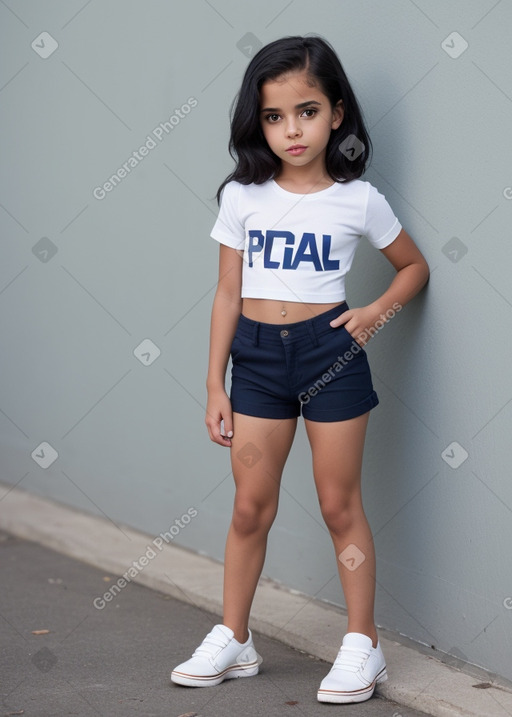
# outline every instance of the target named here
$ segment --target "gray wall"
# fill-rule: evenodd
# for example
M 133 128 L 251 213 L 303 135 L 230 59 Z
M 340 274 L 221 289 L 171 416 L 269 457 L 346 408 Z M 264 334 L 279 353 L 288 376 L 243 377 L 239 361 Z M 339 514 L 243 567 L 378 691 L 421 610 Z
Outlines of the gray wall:
M 366 508 L 374 532 L 378 558 L 377 623 L 512 679 L 510 653 L 512 629 L 510 439 L 512 388 L 509 366 L 512 294 L 510 286 L 511 154 L 512 86 L 509 49 L 512 3 L 487 1 L 338 0 L 242 3 L 234 0 L 45 2 L 8 0 L 0 5 L 3 55 L 0 98 L 2 133 L 0 317 L 1 346 L 0 425 L 3 481 L 156 535 L 174 525 L 175 542 L 221 560 L 233 495 L 228 452 L 210 443 L 203 425 L 210 307 L 216 284 L 217 244 L 208 236 L 216 214 L 215 190 L 232 165 L 227 153 L 229 107 L 253 47 L 287 34 L 318 32 L 334 43 L 362 103 L 375 145 L 375 158 L 367 176 L 385 195 L 426 256 L 433 271 L 429 287 L 387 326 L 368 348 L 381 404 L 371 415 L 364 470 Z M 343 605 L 330 539 L 322 523 L 311 478 L 309 449 L 302 424 L 284 476 L 280 511 L 271 536 L 264 574 L 323 600 Z M 351 306 L 367 303 L 384 290 L 394 272 L 378 252 L 361 245 L 347 286 Z M 94 194 L 150 137 L 155 141 L 113 189 L 97 199 Z M 180 518 L 191 507 L 199 512 L 188 524 Z M 0 502 L 0 510 L 9 510 L 8 494 Z

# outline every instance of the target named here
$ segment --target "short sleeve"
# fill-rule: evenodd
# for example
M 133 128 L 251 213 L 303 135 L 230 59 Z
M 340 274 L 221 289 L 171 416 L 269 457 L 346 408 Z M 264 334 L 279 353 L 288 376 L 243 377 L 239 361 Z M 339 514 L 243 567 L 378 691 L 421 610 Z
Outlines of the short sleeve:
M 225 185 L 222 192 L 220 208 L 218 216 L 211 233 L 211 237 L 223 244 L 235 249 L 243 250 L 245 241 L 245 232 L 243 224 L 240 220 L 239 207 L 239 197 L 241 186 L 238 182 L 232 181 Z
M 375 248 L 382 249 L 390 245 L 397 237 L 402 229 L 401 225 L 384 196 L 373 186 L 369 184 L 369 190 L 363 234 Z

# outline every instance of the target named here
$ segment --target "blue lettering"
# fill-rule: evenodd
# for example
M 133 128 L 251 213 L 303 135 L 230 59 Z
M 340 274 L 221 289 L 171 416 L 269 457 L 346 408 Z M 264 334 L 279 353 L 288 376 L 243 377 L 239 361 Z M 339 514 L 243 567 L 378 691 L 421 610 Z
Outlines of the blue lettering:
M 306 232 L 303 235 L 292 264 L 291 268 L 296 270 L 300 262 L 313 262 L 316 271 L 322 271 L 322 267 L 318 253 L 316 242 L 315 234 Z M 310 247 L 310 252 L 305 251 Z
M 249 267 L 253 267 L 253 253 L 258 253 L 262 251 L 264 244 L 264 238 L 263 233 L 259 230 L 249 230 L 248 254 L 249 262 Z
M 279 261 L 270 260 L 273 244 L 275 238 L 284 238 L 287 244 L 291 240 L 292 244 L 294 241 L 294 236 L 290 231 L 267 230 L 264 257 L 264 268 L 279 268 Z
M 313 232 L 304 232 L 295 251 L 295 236 L 291 231 L 273 230 L 267 230 L 264 234 L 263 230 L 249 230 L 248 251 L 248 266 L 253 268 L 255 259 L 263 252 L 263 267 L 270 269 L 278 269 L 281 265 L 283 270 L 297 270 L 302 262 L 311 263 L 316 271 L 339 270 L 340 261 L 330 258 L 332 235 L 322 234 L 321 260 L 319 254 L 319 249 L 317 245 L 316 236 Z M 272 257 L 275 239 L 284 239 L 283 257 L 282 266 L 278 259 Z M 279 244 L 276 250 L 279 254 Z
M 330 270 L 338 270 L 340 264 L 339 260 L 335 260 L 329 259 L 329 256 L 331 248 L 331 241 L 332 237 L 329 235 L 323 235 L 322 240 L 322 254 L 323 268 L 325 271 Z
M 284 249 L 283 264 L 282 269 L 292 269 L 292 265 L 293 247 L 295 240 L 295 236 L 290 232 L 286 232 L 287 236 L 286 241 L 286 245 Z

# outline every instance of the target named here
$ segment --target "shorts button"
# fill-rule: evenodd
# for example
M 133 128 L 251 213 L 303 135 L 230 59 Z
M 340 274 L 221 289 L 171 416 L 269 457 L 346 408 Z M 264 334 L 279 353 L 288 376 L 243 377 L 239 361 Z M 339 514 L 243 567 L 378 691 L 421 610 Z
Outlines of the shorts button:
M 283 330 L 280 332 L 280 336 L 284 338 L 288 336 L 289 335 L 289 331 L 287 330 Z

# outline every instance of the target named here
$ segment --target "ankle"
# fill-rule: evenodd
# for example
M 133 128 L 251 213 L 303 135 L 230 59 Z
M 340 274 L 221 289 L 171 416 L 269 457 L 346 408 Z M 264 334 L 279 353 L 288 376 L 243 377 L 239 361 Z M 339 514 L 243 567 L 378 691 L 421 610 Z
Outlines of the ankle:
M 376 649 L 378 642 L 378 635 L 377 631 L 375 627 L 369 628 L 360 629 L 351 627 L 347 629 L 347 632 L 353 632 L 365 635 L 372 640 L 372 647 Z
M 249 638 L 249 633 L 247 629 L 245 632 L 241 631 L 237 633 L 235 633 L 235 639 L 241 644 L 245 644 Z
M 234 634 L 234 639 L 241 644 L 245 644 L 249 638 L 249 634 L 248 629 L 246 626 L 239 627 L 235 627 L 227 622 L 223 622 L 224 625 L 232 630 Z

